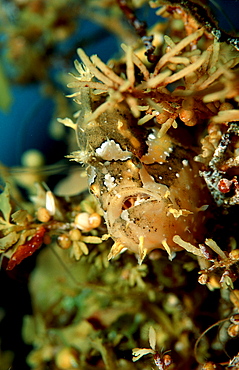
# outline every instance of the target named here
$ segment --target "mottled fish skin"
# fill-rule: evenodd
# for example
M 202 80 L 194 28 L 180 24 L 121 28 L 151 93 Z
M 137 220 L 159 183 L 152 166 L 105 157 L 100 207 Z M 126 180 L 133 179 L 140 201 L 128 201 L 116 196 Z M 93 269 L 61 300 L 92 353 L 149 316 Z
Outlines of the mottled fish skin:
M 124 103 L 117 104 L 115 108 L 102 113 L 98 118 L 92 121 L 88 118 L 86 124 L 84 117 L 89 117 L 92 110 L 90 98 L 90 89 L 84 88 L 82 94 L 84 106 L 77 123 L 78 127 L 77 134 L 80 147 L 79 157 L 88 168 L 89 184 L 90 190 L 98 199 L 104 212 L 105 221 L 110 235 L 119 247 L 118 251 L 126 247 L 135 253 L 139 253 L 139 244 L 147 253 L 156 248 L 168 249 L 172 251 L 182 250 L 180 246 L 173 242 L 173 236 L 178 235 L 184 240 L 191 243 L 201 242 L 205 236 L 204 224 L 207 217 L 208 193 L 205 185 L 199 174 L 198 164 L 193 160 L 195 154 L 193 150 L 184 147 L 168 134 L 160 137 L 158 128 L 147 129 L 137 126 L 137 120 L 132 114 Z

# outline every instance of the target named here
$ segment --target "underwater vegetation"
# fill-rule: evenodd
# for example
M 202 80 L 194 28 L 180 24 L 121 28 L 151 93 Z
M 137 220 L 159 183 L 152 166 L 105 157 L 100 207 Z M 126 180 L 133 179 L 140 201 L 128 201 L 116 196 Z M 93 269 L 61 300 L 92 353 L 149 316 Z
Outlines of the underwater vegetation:
M 238 244 L 239 164 L 239 40 L 236 34 L 224 32 L 218 25 L 206 1 L 121 1 L 85 1 L 86 14 L 120 38 L 122 51 L 105 62 L 95 54 L 90 57 L 81 46 L 77 49 L 78 59 L 67 77 L 68 94 L 62 112 L 67 114 L 58 118 L 58 124 L 66 126 L 67 158 L 76 163 L 76 176 L 69 172 L 64 180 L 58 180 L 55 188 L 49 188 L 47 172 L 54 173 L 54 167 L 40 167 L 22 168 L 23 181 L 9 168 L 1 166 L 1 176 L 4 183 L 0 197 L 0 248 L 4 273 L 13 276 L 24 269 L 28 261 L 34 261 L 30 272 L 26 270 L 31 309 L 23 315 L 21 331 L 22 341 L 29 349 L 25 364 L 31 369 L 41 370 L 82 369 L 119 369 L 202 370 L 239 368 L 239 249 Z M 54 22 L 42 26 L 42 34 L 50 43 L 53 25 L 65 24 L 65 35 L 72 32 L 75 25 L 66 1 L 54 2 L 35 1 L 22 3 L 24 12 L 34 11 L 37 16 L 62 7 Z M 17 367 L 13 351 L 2 348 L 0 369 Z M 33 78 L 34 63 L 30 57 L 28 69 L 19 66 L 18 79 Z M 138 18 L 147 9 L 154 14 L 156 21 L 148 26 Z M 38 79 L 45 79 L 45 68 Z M 2 321 L 7 312 L 1 311 Z

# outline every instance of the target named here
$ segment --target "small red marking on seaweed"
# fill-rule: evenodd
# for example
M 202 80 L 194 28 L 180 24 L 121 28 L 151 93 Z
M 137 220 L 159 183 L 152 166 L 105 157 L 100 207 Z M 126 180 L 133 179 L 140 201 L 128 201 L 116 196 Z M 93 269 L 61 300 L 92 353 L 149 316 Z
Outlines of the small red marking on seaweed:
M 40 226 L 37 230 L 35 235 L 28 241 L 24 244 L 19 246 L 15 253 L 12 256 L 8 262 L 7 269 L 8 270 L 12 270 L 15 266 L 19 264 L 26 258 L 32 255 L 36 250 L 40 248 L 43 242 L 44 236 L 46 232 L 46 229 L 42 226 Z

